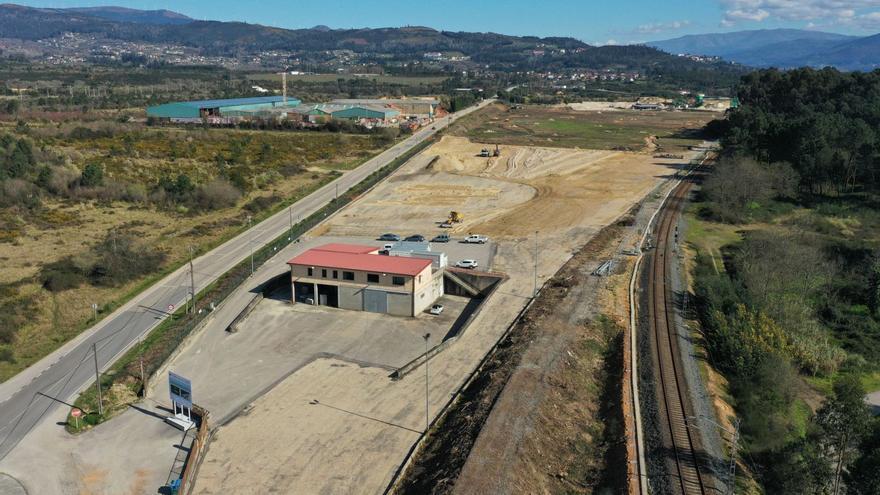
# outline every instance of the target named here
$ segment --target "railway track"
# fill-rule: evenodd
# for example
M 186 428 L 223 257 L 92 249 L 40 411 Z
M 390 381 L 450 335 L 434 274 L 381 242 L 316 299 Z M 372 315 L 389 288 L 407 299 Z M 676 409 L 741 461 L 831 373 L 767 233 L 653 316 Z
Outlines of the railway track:
M 690 180 L 683 180 L 671 193 L 660 214 L 659 224 L 656 233 L 656 247 L 648 268 L 648 316 L 650 336 L 654 349 L 654 365 L 659 415 L 658 424 L 667 454 L 668 486 L 672 493 L 687 495 L 705 495 L 708 491 L 706 475 L 701 470 L 698 455 L 699 439 L 688 420 L 693 415 L 687 395 L 687 386 L 682 373 L 679 350 L 677 343 L 674 308 L 675 296 L 669 284 L 668 269 L 674 257 L 673 247 L 677 236 L 677 219 L 682 210 L 692 184 Z

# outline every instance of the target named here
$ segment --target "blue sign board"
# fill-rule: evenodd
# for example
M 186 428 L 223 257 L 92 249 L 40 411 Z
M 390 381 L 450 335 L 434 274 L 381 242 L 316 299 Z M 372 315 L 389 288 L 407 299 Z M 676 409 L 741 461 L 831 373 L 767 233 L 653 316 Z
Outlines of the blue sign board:
M 176 404 L 188 408 L 192 409 L 192 385 L 190 380 L 172 372 L 169 372 L 169 386 L 171 401 Z

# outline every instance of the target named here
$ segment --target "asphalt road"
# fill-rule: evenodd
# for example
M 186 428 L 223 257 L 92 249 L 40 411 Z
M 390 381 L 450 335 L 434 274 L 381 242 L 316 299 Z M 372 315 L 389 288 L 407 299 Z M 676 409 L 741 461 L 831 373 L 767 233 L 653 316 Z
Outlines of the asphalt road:
M 189 268 L 184 266 L 162 279 L 76 338 L 0 386 L 0 460 L 7 455 L 47 413 L 61 405 L 39 393 L 70 401 L 95 378 L 95 353 L 98 366 L 103 371 L 160 323 L 171 305 L 179 309 L 189 291 Z M 275 239 L 289 229 L 289 212 L 285 209 L 214 249 L 194 260 L 195 283 L 197 291 L 210 284 L 231 267 L 248 258 L 251 252 Z M 337 190 L 341 194 L 370 175 L 456 119 L 492 102 L 486 99 L 478 105 L 436 121 L 434 129 L 427 127 L 294 204 L 293 215 L 297 218 L 304 218 L 321 208 L 334 198 Z

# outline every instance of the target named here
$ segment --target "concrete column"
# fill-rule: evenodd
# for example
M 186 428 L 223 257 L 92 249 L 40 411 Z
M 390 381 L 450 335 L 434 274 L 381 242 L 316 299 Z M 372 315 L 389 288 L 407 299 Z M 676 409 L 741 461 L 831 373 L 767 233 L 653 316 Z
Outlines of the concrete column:
M 313 303 L 315 306 L 319 305 L 318 289 L 318 285 L 317 283 L 313 283 Z

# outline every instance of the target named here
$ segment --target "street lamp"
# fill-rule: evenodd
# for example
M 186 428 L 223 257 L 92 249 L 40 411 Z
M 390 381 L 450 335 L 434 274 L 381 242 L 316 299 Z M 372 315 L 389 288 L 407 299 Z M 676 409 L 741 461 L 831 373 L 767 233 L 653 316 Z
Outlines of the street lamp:
M 428 353 L 429 345 L 430 333 L 426 333 L 423 337 L 425 341 L 425 405 L 426 403 L 425 416 L 426 424 L 425 431 L 427 432 L 430 423 L 429 416 L 429 385 L 428 364 L 429 358 Z
M 251 271 L 251 275 L 253 275 L 254 271 L 254 260 L 253 245 L 253 241 L 252 237 L 251 237 L 248 242 L 250 250 Z M 252 216 L 248 215 L 248 231 L 251 228 Z
M 534 281 L 533 298 L 537 298 L 537 283 L 538 275 L 537 277 L 538 255 L 538 232 L 536 229 L 535 234 L 535 239 L 534 262 Z

